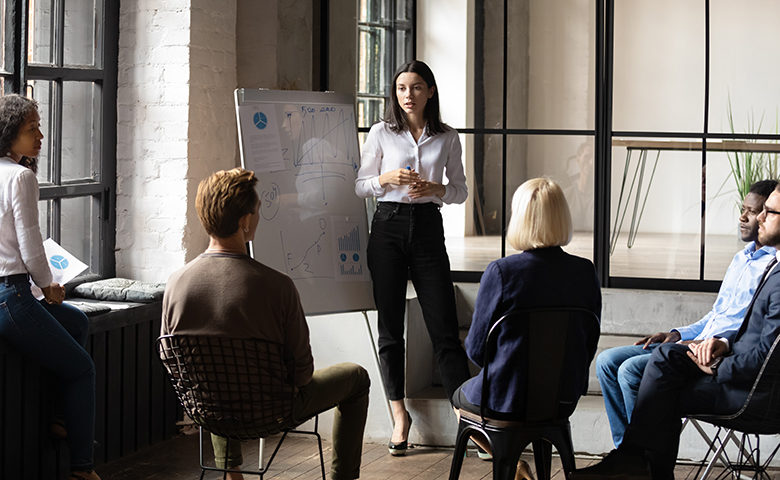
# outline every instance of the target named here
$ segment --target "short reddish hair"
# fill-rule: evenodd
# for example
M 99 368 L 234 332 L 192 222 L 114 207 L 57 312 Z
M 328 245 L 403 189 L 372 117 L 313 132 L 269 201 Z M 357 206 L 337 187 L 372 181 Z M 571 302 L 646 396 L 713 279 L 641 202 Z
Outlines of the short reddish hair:
M 227 171 L 223 170 L 215 172 L 199 184 L 196 197 L 196 209 L 200 220 L 207 233 L 211 236 L 222 238 L 230 237 L 239 229 L 238 220 L 246 214 L 255 213 L 258 206 L 259 198 L 255 188 L 257 180 L 253 172 L 238 167 Z

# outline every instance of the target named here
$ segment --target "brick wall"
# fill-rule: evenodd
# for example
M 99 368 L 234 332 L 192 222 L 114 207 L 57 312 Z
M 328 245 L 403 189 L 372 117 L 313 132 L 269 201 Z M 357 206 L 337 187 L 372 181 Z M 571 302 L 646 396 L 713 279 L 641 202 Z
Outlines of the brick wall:
M 140 1 L 122 2 L 120 17 L 118 100 L 116 275 L 151 281 L 163 281 L 174 271 L 205 248 L 207 239 L 200 229 L 194 209 L 194 194 L 198 182 L 210 171 L 235 166 L 236 139 L 232 95 L 235 84 L 235 2 L 200 0 Z
M 303 0 L 209 0 L 132 0 L 122 2 L 120 12 L 117 150 L 117 202 L 116 263 L 117 275 L 148 281 L 164 281 L 175 270 L 199 254 L 207 246 L 207 238 L 200 225 L 193 206 L 198 182 L 213 171 L 239 165 L 233 93 L 237 86 L 252 88 L 310 89 L 312 76 L 312 4 Z

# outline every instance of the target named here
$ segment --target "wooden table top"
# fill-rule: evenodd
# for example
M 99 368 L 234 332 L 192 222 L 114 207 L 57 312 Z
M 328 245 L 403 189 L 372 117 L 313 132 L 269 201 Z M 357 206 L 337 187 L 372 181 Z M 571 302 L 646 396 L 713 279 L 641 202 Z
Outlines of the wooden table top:
M 630 150 L 666 150 L 689 151 L 702 151 L 702 141 L 678 141 L 656 140 L 632 140 L 616 138 L 612 142 L 612 146 L 625 147 Z M 780 143 L 773 143 L 753 141 L 721 140 L 707 141 L 707 151 L 716 151 L 751 152 L 772 153 L 780 153 Z

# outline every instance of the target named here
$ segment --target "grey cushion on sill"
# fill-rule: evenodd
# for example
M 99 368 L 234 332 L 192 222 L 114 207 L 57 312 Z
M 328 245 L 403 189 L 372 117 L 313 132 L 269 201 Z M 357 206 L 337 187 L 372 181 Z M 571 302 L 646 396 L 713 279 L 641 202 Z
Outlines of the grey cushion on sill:
M 105 305 L 99 303 L 87 302 L 82 302 L 75 300 L 66 300 L 65 303 L 72 305 L 80 310 L 88 316 L 94 316 L 103 313 L 110 312 L 111 308 Z
M 143 303 L 149 303 L 161 300 L 163 295 L 165 283 L 153 283 L 121 278 L 111 278 L 92 282 L 84 283 L 75 287 L 74 294 L 80 297 L 106 301 L 119 301 Z

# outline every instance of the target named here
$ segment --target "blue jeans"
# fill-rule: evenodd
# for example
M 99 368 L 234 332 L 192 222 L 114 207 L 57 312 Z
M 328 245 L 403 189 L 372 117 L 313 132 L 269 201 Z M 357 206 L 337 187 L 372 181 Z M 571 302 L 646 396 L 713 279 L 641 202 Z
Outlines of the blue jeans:
M 617 448 L 622 442 L 625 431 L 630 421 L 644 370 L 652 352 L 659 344 L 652 344 L 645 350 L 642 345 L 636 345 L 617 347 L 606 350 L 599 354 L 596 360 L 596 370 L 605 404 L 614 444 Z
M 88 331 L 88 319 L 80 310 L 66 304 L 52 305 L 36 300 L 32 295 L 27 280 L 7 284 L 0 281 L 0 336 L 11 346 L 52 373 L 59 382 L 58 386 L 62 394 L 62 406 L 70 449 L 72 470 L 91 470 L 93 466 L 93 450 L 95 415 L 95 369 L 93 361 L 82 345 L 86 342 Z

